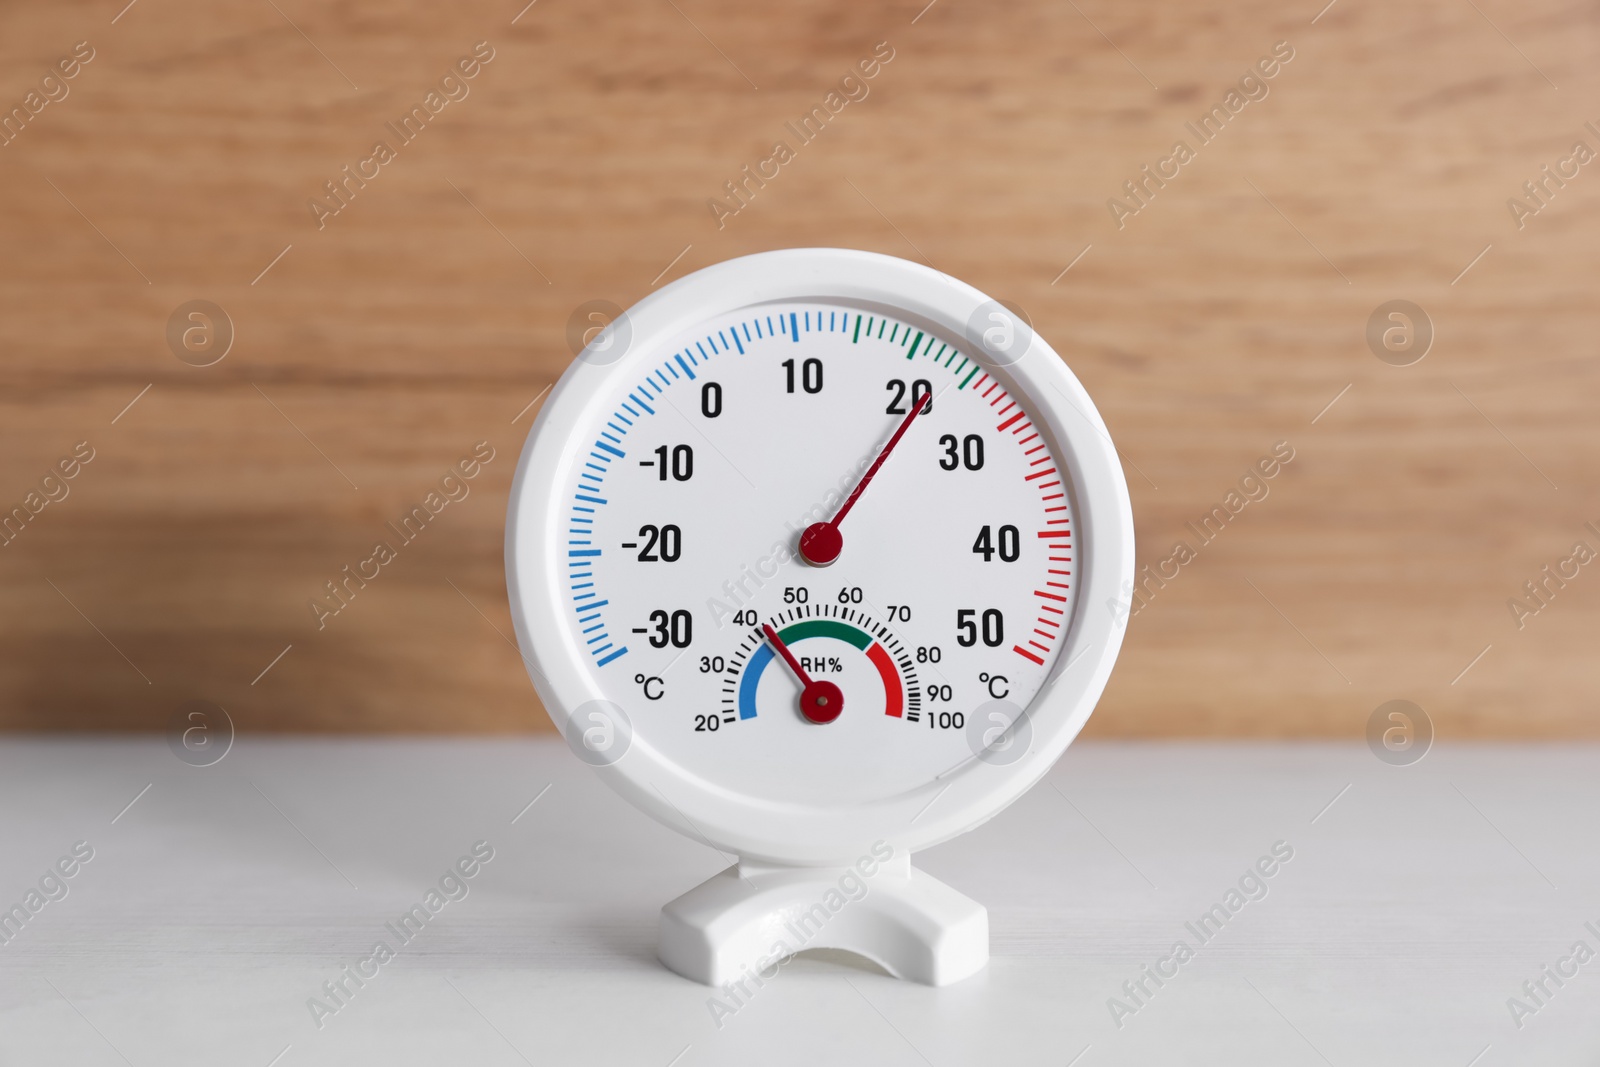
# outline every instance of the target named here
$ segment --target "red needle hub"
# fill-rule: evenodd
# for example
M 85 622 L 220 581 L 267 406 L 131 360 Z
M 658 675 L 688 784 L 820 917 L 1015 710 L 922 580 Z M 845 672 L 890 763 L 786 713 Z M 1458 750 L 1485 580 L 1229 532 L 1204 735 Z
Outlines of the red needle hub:
M 799 555 L 810 565 L 819 567 L 831 565 L 840 555 L 843 543 L 839 526 L 909 428 L 913 420 L 931 405 L 932 395 L 925 392 L 913 405 L 910 411 L 830 522 L 812 524 L 803 531 L 799 540 Z
M 800 710 L 806 719 L 817 724 L 829 723 L 837 719 L 843 708 L 843 694 L 838 686 L 826 680 L 812 680 L 770 624 L 763 624 L 762 628 L 768 640 L 800 681 L 803 687 L 799 701 Z

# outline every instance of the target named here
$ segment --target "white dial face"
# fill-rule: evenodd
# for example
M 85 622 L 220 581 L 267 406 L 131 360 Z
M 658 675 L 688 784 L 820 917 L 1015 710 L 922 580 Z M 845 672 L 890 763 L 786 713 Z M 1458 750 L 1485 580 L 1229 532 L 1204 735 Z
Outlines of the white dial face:
M 907 794 L 966 763 L 1037 695 L 1066 641 L 1078 582 L 1072 500 L 1059 445 L 1031 417 L 1037 406 L 949 338 L 882 312 L 838 302 L 761 304 L 707 320 L 666 347 L 627 360 L 591 406 L 588 424 L 568 444 L 564 487 L 557 498 L 559 586 L 571 639 L 597 691 L 627 711 L 635 738 L 689 776 L 736 795 L 810 807 L 845 807 Z M 803 530 L 832 522 L 896 430 L 911 417 L 904 434 L 836 528 L 842 543 L 832 565 L 812 566 L 796 551 Z M 802 672 L 824 704 L 804 705 Z

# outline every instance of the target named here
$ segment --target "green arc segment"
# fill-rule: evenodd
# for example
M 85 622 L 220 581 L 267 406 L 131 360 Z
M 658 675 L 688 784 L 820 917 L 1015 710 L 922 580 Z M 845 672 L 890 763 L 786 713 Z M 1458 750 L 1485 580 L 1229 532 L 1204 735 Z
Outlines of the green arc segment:
M 811 637 L 831 637 L 845 642 L 860 650 L 865 650 L 874 640 L 869 634 L 858 628 L 833 619 L 811 619 L 793 624 L 778 631 L 780 637 L 786 645 Z

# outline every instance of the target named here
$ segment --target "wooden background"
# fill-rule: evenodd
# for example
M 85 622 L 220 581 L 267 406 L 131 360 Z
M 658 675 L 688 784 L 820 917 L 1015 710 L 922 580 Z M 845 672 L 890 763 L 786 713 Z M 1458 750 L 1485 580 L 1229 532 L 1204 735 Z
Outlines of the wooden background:
M 8 6 L 0 16 L 0 102 L 11 108 L 80 39 L 97 55 L 0 155 L 0 503 L 9 510 L 79 440 L 97 456 L 0 556 L 0 724 L 13 729 L 159 730 L 188 698 L 221 703 L 243 731 L 520 731 L 549 729 L 512 648 L 500 553 L 505 496 L 533 401 L 565 365 L 567 316 L 590 298 L 630 304 L 659 282 L 733 255 L 800 244 L 855 246 L 926 261 L 1026 309 L 1094 395 L 1126 459 L 1143 560 L 1154 561 L 1277 440 L 1298 452 L 1272 489 L 1137 616 L 1091 736 L 1361 736 L 1373 707 L 1401 696 L 1427 708 L 1442 738 L 1595 736 L 1600 575 L 1587 568 L 1519 631 L 1505 602 L 1600 520 L 1595 227 L 1600 167 L 1586 167 L 1519 231 L 1505 202 L 1600 120 L 1597 9 L 1567 0 L 1304 3 L 901 2 L 670 0 L 420 3 L 101 1 Z M 478 439 L 499 454 L 456 506 L 319 633 L 306 603 Z M 1119 231 L 1105 203 L 1281 39 L 1296 56 L 1219 138 Z M 882 40 L 896 54 L 855 104 L 720 231 L 705 203 Z M 480 40 L 496 57 L 394 162 L 319 231 L 307 203 Z M 1381 364 L 1363 340 L 1372 309 L 1395 297 L 1420 303 L 1438 332 L 1430 355 L 1410 368 Z M 175 359 L 164 338 L 168 315 L 193 298 L 224 306 L 237 332 L 226 359 L 200 369 Z

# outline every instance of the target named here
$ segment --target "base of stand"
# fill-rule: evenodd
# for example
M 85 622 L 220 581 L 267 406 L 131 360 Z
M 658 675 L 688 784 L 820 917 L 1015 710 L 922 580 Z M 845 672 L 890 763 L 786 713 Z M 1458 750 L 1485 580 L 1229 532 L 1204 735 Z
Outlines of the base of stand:
M 900 855 L 876 868 L 871 878 L 852 867 L 789 867 L 741 861 L 669 903 L 662 910 L 658 953 L 663 963 L 679 975 L 716 987 L 752 974 L 770 980 L 781 962 L 801 951 L 825 947 L 853 952 L 874 961 L 895 977 L 937 986 L 960 981 L 981 969 L 989 959 L 987 909 L 930 876 L 911 868 L 908 855 Z

